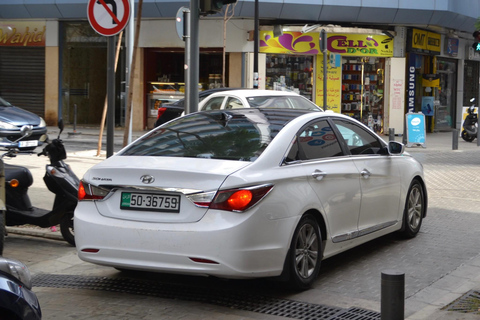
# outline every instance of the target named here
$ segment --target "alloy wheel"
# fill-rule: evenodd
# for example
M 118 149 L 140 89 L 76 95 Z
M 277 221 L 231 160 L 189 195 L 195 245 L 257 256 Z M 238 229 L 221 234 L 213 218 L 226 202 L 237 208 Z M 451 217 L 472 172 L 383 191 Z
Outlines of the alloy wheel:
M 419 186 L 415 185 L 412 189 L 409 196 L 408 203 L 408 221 L 407 221 L 409 225 L 412 230 L 416 230 L 421 222 L 423 209 L 423 204 L 422 193 Z
M 295 248 L 295 256 L 296 270 L 299 275 L 303 278 L 307 278 L 312 275 L 314 271 L 317 264 L 318 256 L 318 243 L 317 234 L 313 226 L 309 224 L 305 224 L 300 228 L 298 235 Z

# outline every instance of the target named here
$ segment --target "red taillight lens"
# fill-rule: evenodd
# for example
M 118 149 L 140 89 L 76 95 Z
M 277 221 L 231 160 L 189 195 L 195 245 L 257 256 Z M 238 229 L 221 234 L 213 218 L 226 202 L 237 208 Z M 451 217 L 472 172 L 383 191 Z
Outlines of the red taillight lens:
M 231 195 L 227 200 L 230 207 L 234 210 L 241 210 L 248 206 L 248 205 L 252 200 L 253 196 L 251 191 L 249 190 L 239 190 Z
M 218 192 L 209 207 L 211 209 L 213 209 L 242 212 L 250 208 L 256 204 L 266 196 L 270 191 L 273 187 L 273 185 L 261 185 L 263 186 L 251 187 L 242 189 L 238 189 L 224 190 Z
M 98 187 L 89 184 L 84 181 L 80 181 L 80 183 L 78 191 L 78 199 L 79 201 L 86 200 L 100 200 L 104 198 L 109 192 L 108 190 Z
M 168 108 L 162 107 L 160 108 L 158 108 L 157 117 L 158 120 L 163 114 L 166 110 Z
M 86 197 L 85 187 L 84 186 L 82 180 L 79 185 L 78 194 L 78 198 L 79 202 L 80 200 L 84 200 Z

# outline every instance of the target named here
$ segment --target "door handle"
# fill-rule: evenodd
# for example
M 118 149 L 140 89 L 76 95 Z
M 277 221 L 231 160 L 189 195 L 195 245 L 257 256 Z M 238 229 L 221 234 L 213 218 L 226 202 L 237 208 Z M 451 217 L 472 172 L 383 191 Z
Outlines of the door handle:
M 323 178 L 328 174 L 320 170 L 317 169 L 310 175 L 317 180 L 319 180 L 319 181 L 323 179 Z
M 369 178 L 371 174 L 367 169 L 363 169 L 361 172 L 361 176 L 365 179 L 368 179 Z

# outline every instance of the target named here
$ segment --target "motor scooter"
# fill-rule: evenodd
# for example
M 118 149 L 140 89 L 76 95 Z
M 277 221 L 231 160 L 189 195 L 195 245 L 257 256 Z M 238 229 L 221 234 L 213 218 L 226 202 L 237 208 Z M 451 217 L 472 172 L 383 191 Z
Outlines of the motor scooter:
M 462 139 L 468 142 L 470 142 L 474 141 L 477 136 L 478 128 L 478 116 L 476 112 L 475 114 L 475 105 L 473 104 L 467 110 L 468 114 L 465 119 L 463 125 L 463 129 L 461 133 L 461 135 Z M 475 98 L 473 98 L 469 101 L 473 103 L 475 101 Z
M 38 156 L 47 156 L 51 162 L 46 165 L 46 172 L 43 178 L 45 184 L 50 191 L 55 194 L 55 198 L 52 210 L 48 210 L 32 206 L 28 193 L 28 189 L 33 183 L 33 178 L 29 169 L 25 167 L 15 165 L 5 164 L 6 221 L 6 225 L 10 226 L 30 224 L 44 228 L 55 226 L 60 224 L 60 230 L 63 237 L 70 245 L 75 245 L 73 222 L 73 218 L 74 210 L 77 204 L 78 187 L 80 182 L 78 178 L 71 169 L 70 166 L 63 161 L 66 157 L 66 152 L 60 136 L 64 128 L 63 121 L 59 120 L 59 127 L 60 131 L 57 138 L 51 141 L 47 139 L 45 142 L 45 146 Z M 13 157 L 24 152 L 14 148 L 8 148 L 7 153 L 3 156 Z

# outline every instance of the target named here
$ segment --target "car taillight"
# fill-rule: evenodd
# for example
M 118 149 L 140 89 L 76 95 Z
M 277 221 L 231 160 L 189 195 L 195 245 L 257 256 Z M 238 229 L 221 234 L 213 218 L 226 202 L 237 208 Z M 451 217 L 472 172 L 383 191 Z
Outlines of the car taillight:
M 157 116 L 157 120 L 161 117 L 166 110 L 168 108 L 163 107 L 159 107 L 161 108 L 158 108 Z
M 80 183 L 78 191 L 78 199 L 79 201 L 86 200 L 102 200 L 109 192 L 110 191 L 102 188 L 91 185 L 82 180 Z
M 260 185 L 260 186 L 223 190 L 213 193 L 212 192 L 192 195 L 188 197 L 199 207 L 207 207 L 212 209 L 241 212 L 245 211 L 252 207 L 265 197 L 273 187 L 273 185 Z

